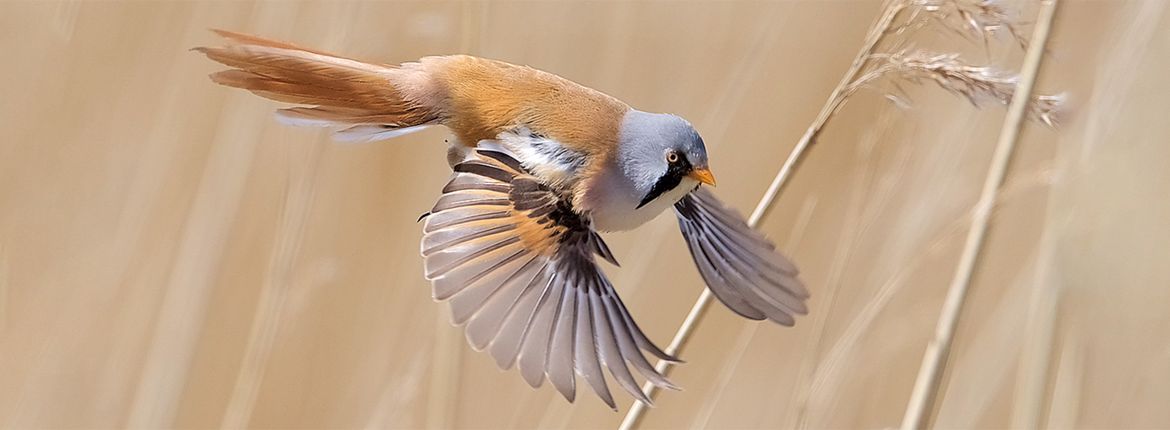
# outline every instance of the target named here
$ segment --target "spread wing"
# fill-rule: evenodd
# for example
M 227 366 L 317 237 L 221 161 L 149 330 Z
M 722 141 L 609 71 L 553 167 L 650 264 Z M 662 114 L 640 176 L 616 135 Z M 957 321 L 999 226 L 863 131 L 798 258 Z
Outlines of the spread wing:
M 736 313 L 753 320 L 768 319 L 785 326 L 791 326 L 795 323 L 794 316 L 808 313 L 804 302 L 810 295 L 797 277 L 798 270 L 789 260 L 775 250 L 774 245 L 746 224 L 741 215 L 724 205 L 706 188 L 699 188 L 675 204 L 675 210 L 681 230 L 701 275 L 717 298 Z
M 528 173 L 517 160 L 503 150 L 479 148 L 473 156 L 454 166 L 455 174 L 443 190 L 443 194 L 426 219 L 422 248 L 427 278 L 432 281 L 434 298 L 450 303 L 455 324 L 466 325 L 466 336 L 474 348 L 488 351 L 504 370 L 516 365 L 527 382 L 537 388 L 546 377 L 570 403 L 575 397 L 576 374 L 581 376 L 612 409 L 615 405 L 601 368 L 606 366 L 613 380 L 637 399 L 650 404 L 628 366 L 659 387 L 676 388 L 662 375 L 655 371 L 640 349 L 662 359 L 677 361 L 653 344 L 638 327 L 595 262 L 595 254 L 616 264 L 604 242 L 590 227 L 590 221 L 573 210 L 570 200 Z

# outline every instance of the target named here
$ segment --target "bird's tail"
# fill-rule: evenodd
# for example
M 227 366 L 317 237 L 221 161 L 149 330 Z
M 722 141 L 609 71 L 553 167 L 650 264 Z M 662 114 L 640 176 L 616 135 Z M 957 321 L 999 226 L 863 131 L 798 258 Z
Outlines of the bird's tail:
M 300 106 L 280 109 L 277 116 L 284 122 L 295 125 L 333 127 L 339 130 L 334 136 L 340 141 L 369 141 L 382 140 L 419 130 L 428 125 L 437 123 L 440 116 L 434 106 L 414 96 L 425 92 L 425 76 L 417 76 L 424 71 L 415 68 L 373 64 L 250 35 L 219 30 L 212 30 L 229 41 L 225 46 L 193 48 L 207 57 L 232 68 L 209 75 L 213 81 L 226 86 L 245 89 L 263 97 Z

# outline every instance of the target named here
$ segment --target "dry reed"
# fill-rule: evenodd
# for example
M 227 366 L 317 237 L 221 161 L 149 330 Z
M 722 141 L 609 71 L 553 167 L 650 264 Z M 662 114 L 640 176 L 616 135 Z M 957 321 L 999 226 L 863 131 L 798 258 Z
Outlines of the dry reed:
M 0 238 L 8 290 L 0 350 L 0 428 L 122 428 L 127 422 L 172 269 L 186 268 L 185 226 L 204 223 L 190 215 L 218 131 L 225 126 L 269 130 L 258 147 L 238 214 L 229 219 L 222 264 L 211 267 L 208 314 L 181 384 L 177 415 L 162 427 L 202 428 L 219 426 L 238 372 L 273 244 L 287 166 L 283 145 L 311 145 L 311 133 L 272 125 L 267 104 L 245 121 L 219 121 L 234 94 L 209 87 L 204 75 L 214 69 L 184 50 L 210 40 L 205 27 L 228 27 L 320 46 L 321 40 L 345 28 L 344 53 L 394 62 L 437 52 L 465 52 L 521 61 L 573 77 L 645 107 L 683 112 L 740 167 L 768 169 L 749 154 L 787 152 L 815 114 L 855 53 L 881 3 L 822 2 L 552 3 L 302 3 L 281 6 L 281 25 L 264 24 L 272 3 L 113 2 L 100 4 L 5 2 L 0 18 L 16 37 L 1 42 L 7 57 L 0 168 L 8 178 L 0 187 Z M 938 428 L 1166 428 L 1170 423 L 1163 405 L 1170 396 L 1166 301 L 1168 241 L 1165 161 L 1170 130 L 1156 116 L 1170 110 L 1167 82 L 1170 1 L 1128 0 L 1115 2 L 1064 2 L 1050 49 L 1062 54 L 1040 81 L 1041 88 L 1069 89 L 1079 107 L 1058 133 L 1027 129 L 1005 187 L 1012 188 L 1055 153 L 1054 182 L 1011 197 L 1003 190 L 992 217 L 993 231 L 961 321 L 934 424 Z M 673 372 L 687 391 L 662 395 L 642 428 L 684 428 L 705 423 L 710 428 L 795 428 L 799 367 L 811 363 L 818 386 L 807 412 L 809 427 L 871 428 L 896 426 L 970 218 L 965 216 L 981 182 L 1001 113 L 990 99 L 980 113 L 927 79 L 910 89 L 912 116 L 879 99 L 894 83 L 883 78 L 858 93 L 822 138 L 763 226 L 806 268 L 816 310 L 793 331 L 742 322 L 716 304 L 683 353 L 690 363 Z M 434 133 L 385 146 L 326 146 L 295 281 L 249 424 L 261 428 L 424 428 L 428 425 L 434 375 L 446 375 L 457 384 L 447 424 L 488 428 L 599 428 L 621 418 L 592 398 L 567 405 L 548 386 L 536 391 L 456 341 L 463 364 L 450 365 L 435 345 L 437 332 L 459 335 L 431 304 L 417 268 L 415 210 L 433 205 L 433 184 L 446 180 Z M 626 299 L 665 344 L 701 288 L 691 269 L 671 270 L 687 257 L 670 219 L 660 219 L 638 231 L 613 238 L 624 267 L 611 273 Z M 836 306 L 829 307 L 827 276 L 848 218 L 853 179 L 872 163 L 884 179 L 891 153 L 910 152 L 906 175 L 846 269 Z M 1036 250 L 1057 291 L 1038 297 L 1036 330 L 1023 325 L 1020 286 L 1002 282 L 1033 270 L 1020 264 Z M 978 65 L 986 61 L 972 33 L 937 32 L 933 21 L 921 26 L 924 52 L 950 52 L 947 43 L 967 44 L 962 60 Z M 731 203 L 758 199 L 773 171 L 745 168 L 719 191 Z M 853 154 L 882 114 L 901 123 L 866 160 Z M 819 203 L 798 250 L 783 244 L 806 197 Z M 739 334 L 755 326 L 756 333 L 720 396 L 715 391 Z M 749 51 L 753 32 L 778 27 L 779 42 Z M 1017 48 L 1005 30 L 993 44 L 995 65 Z M 794 37 L 822 27 L 838 29 L 807 41 Z M 764 57 L 736 74 L 735 60 Z M 723 117 L 730 117 L 731 132 L 719 138 Z M 822 340 L 816 337 L 820 317 L 829 321 Z M 736 97 L 733 84 L 747 83 L 747 96 Z M 1001 335 L 1004 315 L 1018 329 Z M 505 17 L 533 25 L 499 26 Z M 801 68 L 787 60 L 813 55 Z M 605 29 L 582 43 L 581 33 Z
M 990 223 L 990 215 L 999 195 L 1022 126 L 1033 99 L 1011 96 L 1011 102 L 975 212 L 969 232 L 953 279 L 945 299 L 934 337 L 927 348 L 902 423 L 902 429 L 924 428 L 932 412 L 950 352 L 958 322 Z M 1022 68 L 1021 77 L 1014 94 L 1028 97 L 1031 93 L 1040 68 L 1044 48 L 1055 14 L 1056 0 L 1047 0 L 1041 4 L 1040 17 L 1033 36 L 1033 45 L 1029 48 Z
M 283 321 L 286 317 L 289 292 L 293 285 L 293 270 L 301 249 L 306 230 L 306 221 L 313 202 L 317 179 L 316 171 L 320 163 L 321 145 L 314 145 L 298 152 L 295 145 L 289 151 L 301 153 L 293 156 L 295 161 L 285 193 L 277 224 L 278 228 L 261 287 L 259 301 L 254 315 L 239 372 L 236 377 L 220 427 L 226 429 L 241 429 L 249 427 L 256 401 Z
M 896 92 L 886 92 L 885 97 L 901 106 L 909 105 L 897 81 L 915 83 L 930 80 L 945 90 L 963 96 L 977 107 L 984 98 L 1008 105 L 1017 93 L 1017 77 L 986 66 L 971 65 L 961 60 L 957 53 L 934 54 L 907 48 L 908 38 L 916 32 L 932 24 L 979 40 L 986 44 L 1005 30 L 1022 47 L 1029 46 L 1018 30 L 1022 25 L 1000 2 L 993 0 L 886 0 L 878 16 L 868 32 L 862 47 L 842 79 L 832 92 L 816 118 L 796 144 L 749 218 L 748 224 L 754 228 L 768 214 L 780 192 L 798 166 L 805 153 L 815 142 L 831 118 L 861 89 L 871 87 L 881 79 L 890 79 Z M 701 323 L 712 298 L 710 290 L 704 290 L 680 326 L 666 351 L 674 355 L 684 347 L 693 332 Z M 1018 103 L 1033 118 L 1050 126 L 1055 124 L 1062 97 L 1042 95 Z M 646 410 L 643 404 L 635 402 L 619 426 L 623 430 L 635 428 Z M 653 385 L 647 384 L 642 389 L 652 399 L 657 391 Z M 660 372 L 667 372 L 671 364 L 661 360 L 655 368 Z
M 260 102 L 240 96 L 225 111 L 222 118 L 224 124 L 215 138 L 207 169 L 202 178 L 178 247 L 175 267 L 171 273 L 146 357 L 146 361 L 135 391 L 127 426 L 138 428 L 163 428 L 174 422 L 188 370 L 194 357 L 199 334 L 207 315 L 207 305 L 214 282 L 212 278 L 221 262 L 223 245 L 230 233 L 230 220 L 239 208 L 256 143 L 260 141 L 261 134 L 249 125 L 266 119 L 249 112 L 262 112 Z
M 841 239 L 835 249 L 823 288 L 824 292 L 819 295 L 826 309 L 832 309 L 837 305 L 847 271 L 856 255 L 859 245 L 875 223 L 877 216 L 883 212 L 902 177 L 903 168 L 890 169 L 892 174 L 887 178 L 874 178 L 877 173 L 871 164 L 867 163 L 853 175 L 845 218 L 860 221 L 849 223 L 842 227 Z M 808 357 L 802 363 L 793 404 L 789 409 L 796 411 L 791 417 L 792 423 L 786 427 L 798 428 L 808 428 L 810 406 L 817 395 L 817 373 L 820 369 L 819 363 L 823 363 L 821 343 L 827 338 L 825 334 L 829 319 L 827 311 L 813 315 L 811 324 L 817 335 L 811 337 L 807 347 Z M 875 122 L 875 126 L 861 138 L 857 159 L 863 159 L 869 156 L 878 143 L 889 138 L 894 128 L 894 115 L 887 110 Z M 883 185 L 872 190 L 867 185 Z
M 930 259 L 938 257 L 948 245 L 958 238 L 974 217 L 974 207 L 964 213 L 942 218 L 953 220 L 927 241 L 921 252 L 915 253 L 910 259 L 903 262 L 896 271 L 884 279 L 877 291 L 854 316 L 826 353 L 813 360 L 817 367 L 810 371 L 811 375 L 803 378 L 809 386 L 797 388 L 805 392 L 797 400 L 799 410 L 810 409 L 809 404 L 827 397 L 842 378 L 849 355 L 860 345 L 863 337 L 890 303 L 903 289 L 911 275 L 921 270 Z M 1013 200 L 1035 197 L 1037 192 L 1045 190 L 1052 182 L 1050 171 L 1042 170 L 1005 188 L 1000 195 L 1000 204 Z M 817 323 L 815 327 L 822 328 L 824 323 Z M 809 426 L 799 425 L 803 429 Z
M 1142 69 L 1143 50 L 1150 46 L 1167 7 L 1165 1 L 1153 0 L 1128 4 L 1120 15 L 1128 25 L 1123 33 L 1109 44 L 1119 48 L 1110 50 L 1107 58 L 1099 63 L 1100 81 L 1114 84 L 1095 88 L 1085 101 L 1084 127 L 1090 131 L 1078 139 L 1071 139 L 1058 147 L 1054 163 L 1061 180 L 1055 182 L 1049 194 L 1046 211 L 1048 215 L 1038 245 L 1039 260 L 1028 307 L 1023 352 L 1019 359 L 1019 377 L 1015 385 L 1011 423 L 1014 428 L 1074 428 L 1083 393 L 1084 355 L 1080 330 L 1073 326 L 1060 330 L 1059 311 L 1069 281 L 1059 272 L 1060 254 L 1068 237 L 1076 228 L 1073 220 L 1086 209 L 1078 194 L 1085 193 L 1073 178 L 1084 174 L 1095 145 L 1107 141 L 1120 132 L 1115 122 L 1124 110 L 1120 107 L 1133 89 L 1137 76 Z M 1063 345 L 1055 352 L 1059 340 Z
M 4 247 L 0 245 L 0 330 L 3 330 L 7 326 L 8 308 L 8 262 Z

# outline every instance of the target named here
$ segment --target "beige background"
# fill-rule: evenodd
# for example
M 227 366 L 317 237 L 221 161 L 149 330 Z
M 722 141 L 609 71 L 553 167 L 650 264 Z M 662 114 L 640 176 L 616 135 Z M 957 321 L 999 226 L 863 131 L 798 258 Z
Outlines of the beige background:
M 622 418 L 589 395 L 570 406 L 549 386 L 532 391 L 514 371 L 498 371 L 488 356 L 470 351 L 421 276 L 416 217 L 429 208 L 447 176 L 438 129 L 380 145 L 334 145 L 322 131 L 281 127 L 272 120 L 273 103 L 213 85 L 204 77 L 218 67 L 187 48 L 216 42 L 208 27 L 252 32 L 371 60 L 400 62 L 431 54 L 464 52 L 532 65 L 608 92 L 644 110 L 674 112 L 690 119 L 708 141 L 723 198 L 747 213 L 850 62 L 879 2 L 798 0 L 754 2 L 468 2 L 0 2 L 0 362 L 0 428 L 233 427 L 282 428 L 612 428 Z M 1063 2 L 1039 88 L 1069 93 L 1071 112 L 1058 132 L 1030 124 L 1023 135 L 962 322 L 935 423 L 942 428 L 1002 428 L 1038 404 L 1046 426 L 1057 428 L 1170 428 L 1170 144 L 1170 2 L 1163 0 L 1070 0 Z M 1000 107 L 977 108 L 932 86 L 912 90 L 913 110 L 899 111 L 871 92 L 860 95 L 834 120 L 762 227 L 798 262 L 813 293 L 811 313 L 791 329 L 743 321 L 720 306 L 712 309 L 673 377 L 686 391 L 664 393 L 643 424 L 653 428 L 890 427 L 898 424 L 955 262 L 1004 112 Z M 623 267 L 607 270 L 649 337 L 665 345 L 703 287 L 668 214 L 636 231 L 607 238 Z M 929 32 L 924 46 L 963 50 L 979 60 L 989 58 L 982 47 Z M 994 43 L 990 59 L 1014 68 L 1021 55 Z M 1028 381 L 1039 381 L 1040 397 L 1025 394 Z M 1046 322 L 1053 324 L 1053 343 L 1044 342 Z

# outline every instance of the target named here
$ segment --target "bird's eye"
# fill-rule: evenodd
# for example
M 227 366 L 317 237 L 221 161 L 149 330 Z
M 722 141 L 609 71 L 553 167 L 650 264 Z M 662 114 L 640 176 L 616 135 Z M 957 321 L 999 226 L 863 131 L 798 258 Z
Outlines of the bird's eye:
M 672 164 L 678 162 L 680 157 L 678 153 L 674 152 L 669 152 L 666 157 L 667 161 Z

